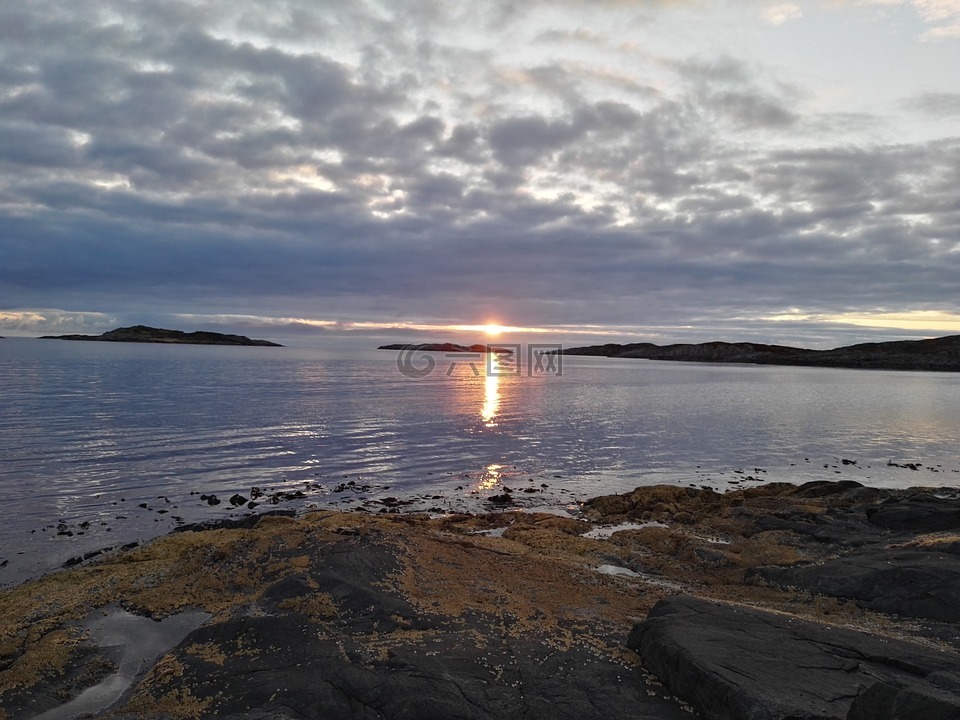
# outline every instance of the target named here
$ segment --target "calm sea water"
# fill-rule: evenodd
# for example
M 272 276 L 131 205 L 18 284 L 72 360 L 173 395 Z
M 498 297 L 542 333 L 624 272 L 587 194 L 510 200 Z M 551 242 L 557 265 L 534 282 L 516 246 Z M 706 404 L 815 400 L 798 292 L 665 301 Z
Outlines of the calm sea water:
M 416 380 L 399 373 L 396 353 L 385 351 L 336 352 L 310 349 L 145 345 L 7 339 L 0 341 L 0 562 L 0 584 L 17 582 L 91 550 L 156 536 L 180 524 L 250 512 L 229 500 L 237 493 L 250 500 L 253 486 L 263 491 L 257 511 L 270 508 L 273 494 L 280 508 L 339 507 L 378 511 L 405 501 L 412 510 L 483 510 L 509 486 L 516 506 L 565 511 L 587 497 L 663 482 L 727 488 L 756 481 L 850 479 L 881 486 L 960 486 L 960 376 L 951 374 L 713 365 L 564 357 L 561 374 L 488 375 L 482 361 L 437 354 L 435 371 Z M 923 463 L 918 470 L 888 464 Z M 203 497 L 211 494 L 221 501 L 212 506 Z

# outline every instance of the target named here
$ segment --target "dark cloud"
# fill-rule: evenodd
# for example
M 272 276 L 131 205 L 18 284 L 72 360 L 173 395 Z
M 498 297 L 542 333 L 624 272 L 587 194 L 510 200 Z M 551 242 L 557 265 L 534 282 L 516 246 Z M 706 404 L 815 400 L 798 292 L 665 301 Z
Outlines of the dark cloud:
M 960 116 L 960 93 L 927 93 L 911 99 L 905 103 L 907 107 L 937 118 L 950 118 Z
M 411 2 L 390 10 L 290 2 L 213 7 L 186 3 L 80 1 L 66 5 L 43 2 L 0 5 L 0 301 L 6 309 L 47 307 L 100 311 L 110 316 L 215 312 L 269 318 L 474 321 L 488 313 L 518 324 L 707 325 L 731 328 L 795 306 L 822 313 L 886 307 L 958 309 L 955 286 L 960 260 L 960 142 L 953 139 L 892 145 L 837 142 L 826 128 L 839 119 L 804 112 L 798 90 L 737 58 L 635 58 L 659 78 L 579 57 L 510 62 L 463 39 L 470 27 L 428 2 Z M 538 46 L 614 48 L 597 30 L 537 30 Z M 929 94 L 912 99 L 911 107 L 939 118 L 956 114 L 956 95 Z M 477 20 L 478 29 L 500 24 L 506 11 Z M 289 333 L 314 332 L 315 325 L 291 323 Z M 536 10 L 517 7 L 515 23 Z

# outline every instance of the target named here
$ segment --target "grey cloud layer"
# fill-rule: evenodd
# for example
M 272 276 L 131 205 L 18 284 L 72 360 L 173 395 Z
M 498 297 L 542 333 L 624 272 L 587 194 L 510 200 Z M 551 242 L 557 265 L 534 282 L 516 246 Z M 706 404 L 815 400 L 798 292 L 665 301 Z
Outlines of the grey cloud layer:
M 632 77 L 569 60 L 518 65 L 469 44 L 428 2 L 406 4 L 394 17 L 298 2 L 233 5 L 230 12 L 184 2 L 79 2 L 0 5 L 0 304 L 6 307 L 64 307 L 112 312 L 125 305 L 197 310 L 200 305 L 260 313 L 436 317 L 464 321 L 492 311 L 519 323 L 685 322 L 802 307 L 823 312 L 884 307 L 958 309 L 956 278 L 960 276 L 960 140 L 947 139 L 923 145 L 852 146 L 819 134 L 825 119 L 801 112 L 797 92 L 733 58 L 637 59 L 672 80 L 658 90 L 640 68 Z M 957 114 L 957 95 L 931 94 L 910 100 L 919 113 Z M 562 51 L 583 38 L 540 32 L 540 44 Z M 510 14 L 497 11 L 486 16 L 490 33 Z

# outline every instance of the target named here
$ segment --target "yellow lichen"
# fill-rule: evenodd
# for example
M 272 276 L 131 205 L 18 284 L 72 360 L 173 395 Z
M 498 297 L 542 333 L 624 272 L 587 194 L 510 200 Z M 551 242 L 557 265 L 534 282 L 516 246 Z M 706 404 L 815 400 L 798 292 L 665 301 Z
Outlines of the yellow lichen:
M 208 663 L 222 666 L 226 660 L 227 656 L 220 647 L 212 643 L 194 643 L 186 648 L 185 653 L 198 657 Z

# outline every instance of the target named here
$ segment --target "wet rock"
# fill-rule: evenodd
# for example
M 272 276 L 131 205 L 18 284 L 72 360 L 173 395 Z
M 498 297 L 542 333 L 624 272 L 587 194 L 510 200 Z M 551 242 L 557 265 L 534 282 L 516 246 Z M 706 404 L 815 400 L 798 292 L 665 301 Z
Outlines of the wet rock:
M 242 518 L 226 518 L 179 526 L 172 529 L 172 533 L 192 531 L 202 531 L 220 529 L 253 529 L 263 518 L 273 516 L 292 517 L 296 514 L 294 510 L 273 510 L 260 513 L 252 514 Z

